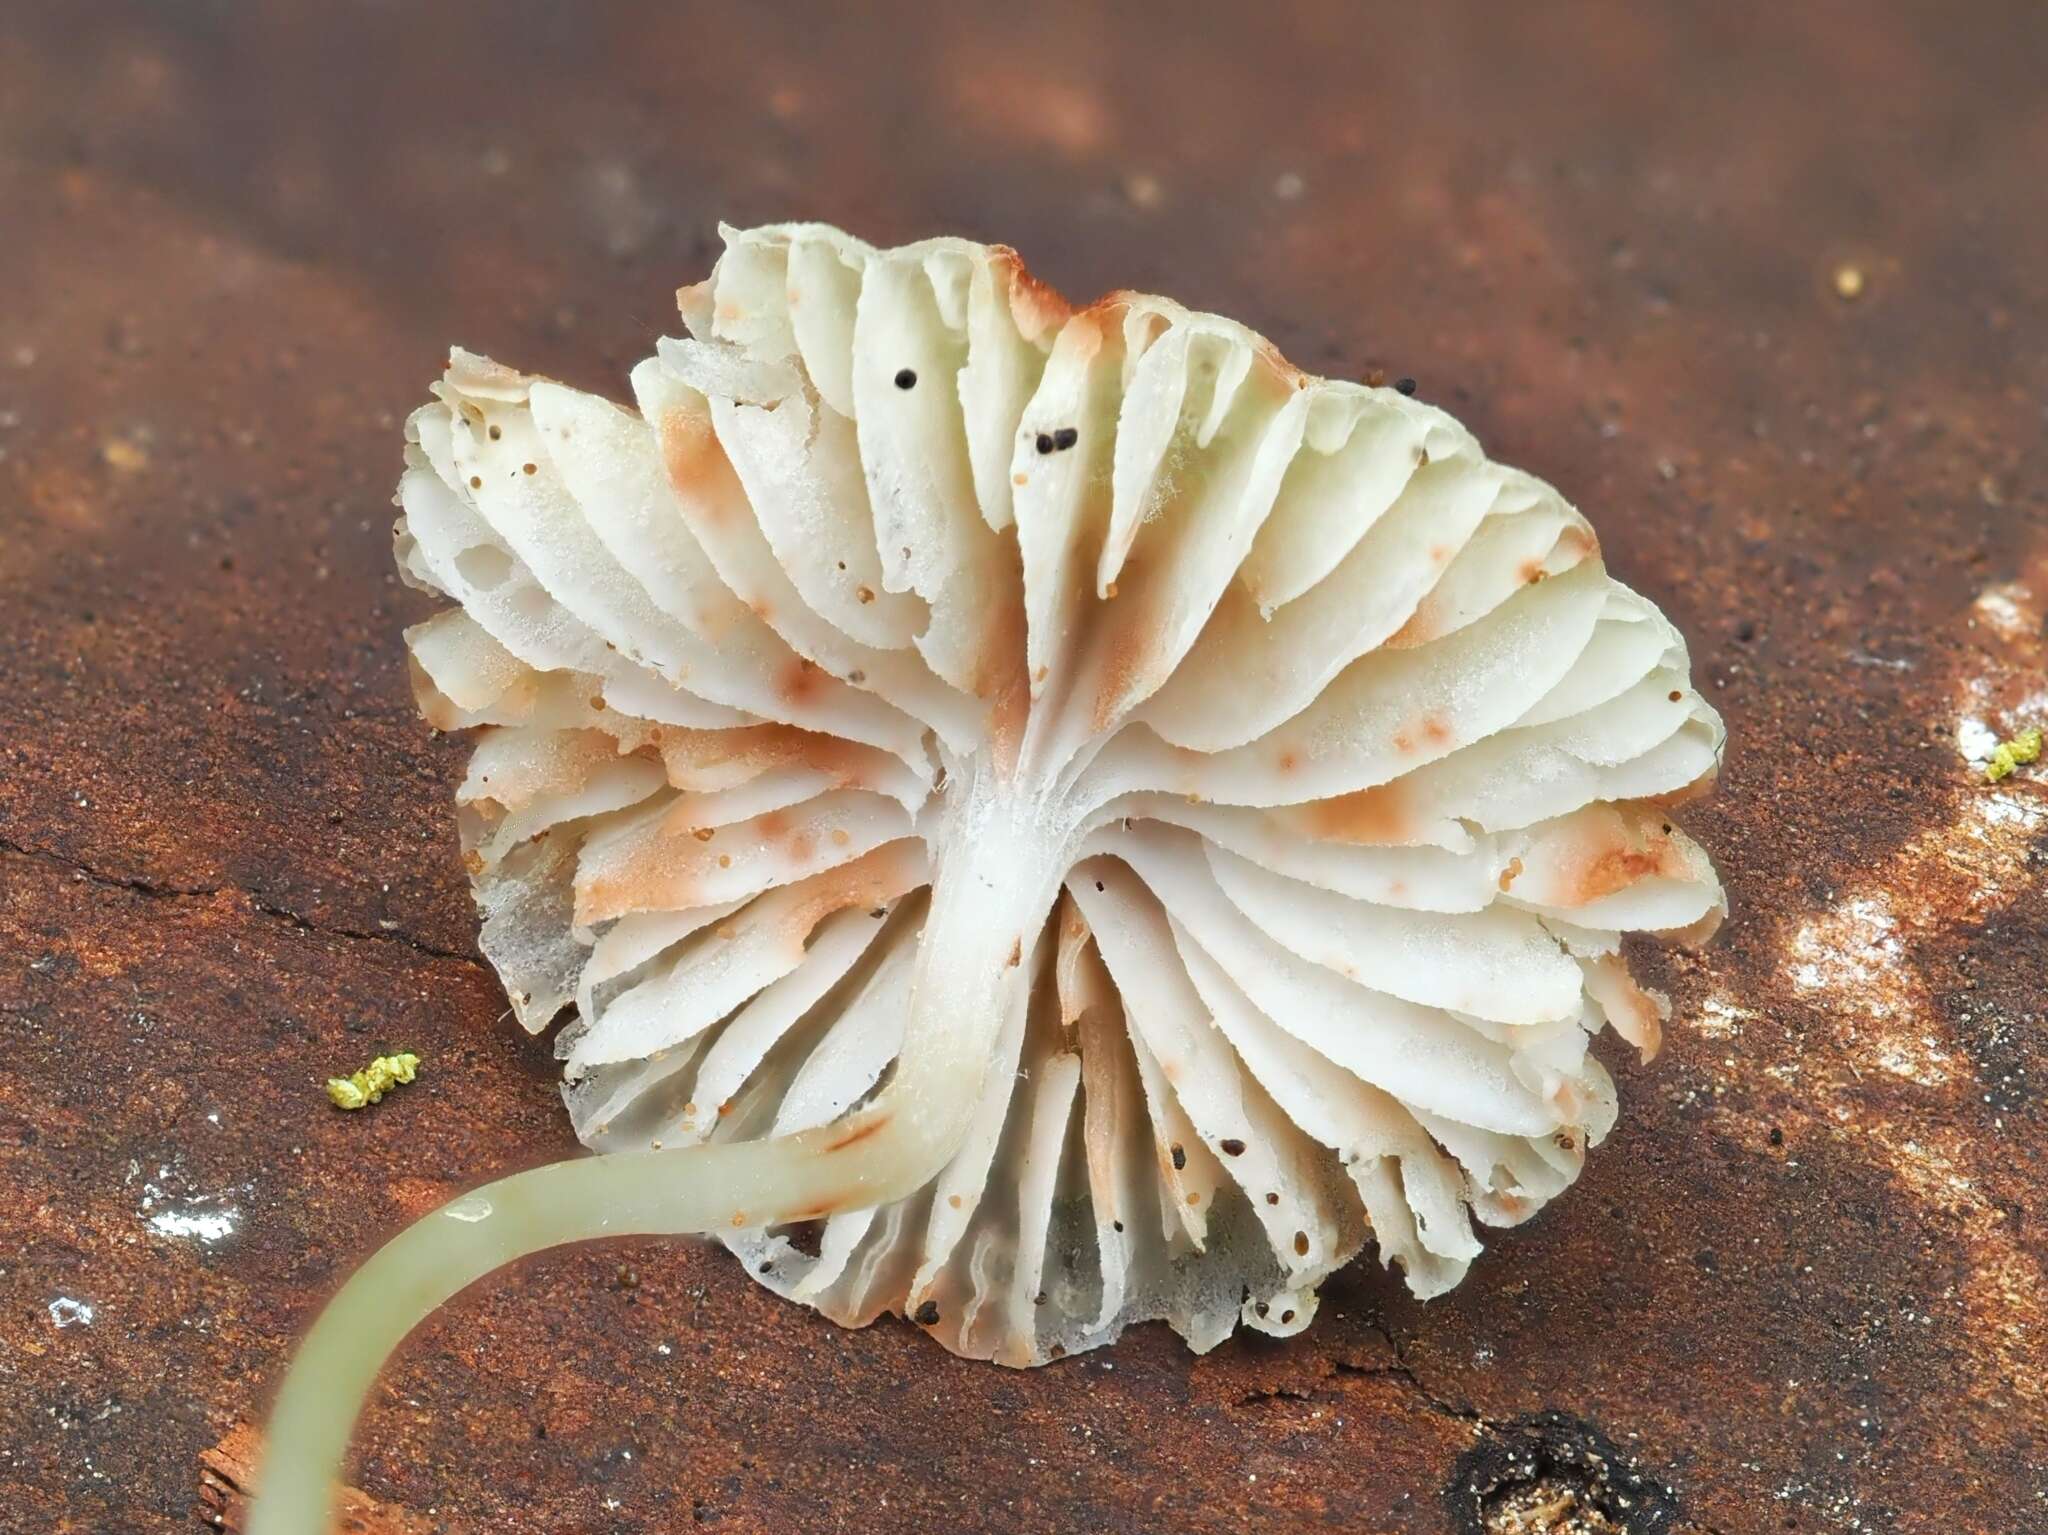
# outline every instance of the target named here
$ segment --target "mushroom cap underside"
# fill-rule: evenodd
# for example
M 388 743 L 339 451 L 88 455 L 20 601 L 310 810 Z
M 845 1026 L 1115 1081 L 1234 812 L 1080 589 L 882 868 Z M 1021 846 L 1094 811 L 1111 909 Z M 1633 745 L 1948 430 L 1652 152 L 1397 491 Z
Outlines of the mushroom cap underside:
M 575 1008 L 557 1043 L 577 1135 L 601 1151 L 749 1138 L 832 1124 L 871 1099 L 893 1073 L 951 795 L 972 778 L 1042 802 L 1065 877 L 1009 960 L 1019 973 L 963 1144 L 912 1198 L 724 1236 L 759 1280 L 850 1325 L 896 1310 L 959 1352 L 1025 1365 L 1102 1344 L 1132 1320 L 1162 1317 L 1204 1349 L 1242 1322 L 1278 1334 L 1307 1325 L 1319 1281 L 1371 1239 L 1422 1296 L 1454 1286 L 1480 1249 L 1475 1227 L 1522 1221 L 1568 1185 L 1615 1117 L 1614 1085 L 1587 1046 L 1608 1025 L 1647 1057 L 1667 1008 L 1628 976 L 1623 933 L 1703 937 L 1725 908 L 1711 864 L 1670 815 L 1717 771 L 1721 722 L 1691 686 L 1684 641 L 1653 605 L 1606 574 L 1591 527 L 1546 484 L 1491 462 L 1450 416 L 1395 391 L 1303 375 L 1243 326 L 1134 293 L 1073 310 L 1005 250 L 951 239 L 880 251 L 818 224 L 731 231 L 712 277 L 680 295 L 687 332 L 633 369 L 631 409 L 459 352 L 409 427 L 396 552 L 405 578 L 453 604 L 408 632 L 420 704 L 434 726 L 476 735 L 458 814 L 489 956 L 530 1031 Z

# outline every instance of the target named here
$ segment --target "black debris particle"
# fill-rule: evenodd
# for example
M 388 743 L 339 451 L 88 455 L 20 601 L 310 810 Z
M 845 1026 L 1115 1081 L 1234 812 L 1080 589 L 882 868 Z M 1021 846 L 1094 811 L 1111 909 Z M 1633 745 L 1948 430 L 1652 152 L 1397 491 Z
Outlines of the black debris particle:
M 917 381 L 917 376 L 914 370 L 907 368 L 902 368 L 894 376 L 895 386 L 901 390 L 908 390 L 913 388 Z
M 1054 439 L 1052 434 L 1040 432 L 1036 437 L 1034 444 L 1037 452 L 1042 455 L 1047 455 L 1054 451 Z
M 1074 447 L 1078 441 L 1078 430 L 1073 427 L 1065 427 L 1057 430 L 1053 435 L 1053 445 L 1056 451 L 1065 451 Z
M 1414 378 L 1406 376 L 1396 379 L 1393 387 L 1400 393 L 1407 396 L 1413 396 L 1416 392 L 1418 385 Z
M 1220 1150 L 1226 1155 L 1233 1157 L 1242 1155 L 1246 1149 L 1246 1144 L 1243 1140 L 1234 1138 L 1225 1138 L 1218 1143 Z
M 1184 1147 L 1178 1144 L 1171 1146 L 1171 1158 L 1173 1166 L 1176 1171 L 1185 1169 L 1187 1160 Z
M 1454 1531 L 1463 1535 L 1668 1535 L 1680 1510 L 1674 1490 L 1648 1476 L 1595 1425 L 1562 1412 L 1547 1411 L 1488 1426 L 1476 1443 L 1459 1458 L 1443 1494 Z
M 940 1319 L 940 1311 L 935 1301 L 926 1300 L 915 1313 L 914 1320 L 920 1325 L 928 1327 L 936 1325 Z

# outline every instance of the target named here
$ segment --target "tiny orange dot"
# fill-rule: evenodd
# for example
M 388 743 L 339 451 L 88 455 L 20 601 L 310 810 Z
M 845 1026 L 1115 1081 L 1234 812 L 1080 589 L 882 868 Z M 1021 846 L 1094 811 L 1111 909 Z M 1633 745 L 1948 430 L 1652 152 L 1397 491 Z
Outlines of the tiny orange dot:
M 844 846 L 851 841 L 849 832 L 842 827 L 831 832 L 832 840 L 836 845 Z
M 731 856 L 721 854 L 718 860 L 719 867 L 724 868 L 730 868 L 732 861 Z

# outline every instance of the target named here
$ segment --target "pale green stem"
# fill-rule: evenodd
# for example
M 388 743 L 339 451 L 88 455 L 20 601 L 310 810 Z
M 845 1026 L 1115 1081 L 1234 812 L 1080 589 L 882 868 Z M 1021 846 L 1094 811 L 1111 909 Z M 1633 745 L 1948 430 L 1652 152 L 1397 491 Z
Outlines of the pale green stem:
M 1004 1007 L 1056 892 L 1070 831 L 1000 785 L 979 781 L 956 789 L 958 807 L 944 829 L 929 916 L 920 942 L 903 1050 L 890 1083 L 867 1108 L 828 1127 L 777 1140 L 609 1155 L 552 1164 L 490 1184 L 413 1224 L 371 1257 L 340 1291 L 307 1334 L 277 1400 L 248 1535 L 326 1535 L 334 1485 L 362 1402 L 387 1357 L 418 1323 L 470 1283 L 514 1259 L 552 1246 L 605 1237 L 684 1234 L 766 1225 L 898 1200 L 924 1186 L 942 1170 L 966 1133 Z

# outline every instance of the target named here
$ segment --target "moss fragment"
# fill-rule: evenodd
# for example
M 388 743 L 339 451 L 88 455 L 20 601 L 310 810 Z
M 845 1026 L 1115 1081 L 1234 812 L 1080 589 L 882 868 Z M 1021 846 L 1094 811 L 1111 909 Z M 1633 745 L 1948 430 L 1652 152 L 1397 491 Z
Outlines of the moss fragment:
M 1997 746 L 1991 754 L 1986 767 L 1986 782 L 1996 783 L 2012 775 L 2019 766 L 2033 763 L 2041 757 L 2043 746 L 2043 730 L 2037 726 L 2016 733 L 2010 740 Z
M 325 1086 L 331 1103 L 341 1110 L 357 1110 L 378 1102 L 393 1086 L 414 1082 L 420 1061 L 416 1054 L 404 1052 L 397 1054 L 377 1057 L 369 1065 L 345 1078 L 329 1078 Z

